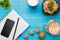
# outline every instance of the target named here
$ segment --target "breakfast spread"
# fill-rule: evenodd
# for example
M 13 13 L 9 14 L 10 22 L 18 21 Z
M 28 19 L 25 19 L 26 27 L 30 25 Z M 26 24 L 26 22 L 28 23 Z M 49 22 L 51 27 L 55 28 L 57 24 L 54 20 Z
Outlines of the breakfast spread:
M 45 14 L 52 15 L 56 13 L 57 12 L 58 12 L 59 7 L 58 3 L 54 0 L 45 0 L 43 3 L 42 8 Z M 55 36 L 60 34 L 60 24 L 57 22 L 53 20 L 50 20 L 47 25 L 45 30 L 50 34 L 52 35 L 56 35 Z M 41 39 L 45 38 L 46 34 L 45 32 L 41 32 L 39 28 L 35 28 L 35 32 L 34 30 L 30 30 L 29 33 L 30 37 L 32 35 L 33 37 L 35 34 L 35 33 L 38 34 L 38 38 Z M 10 8 L 10 4 L 9 0 L 0 0 L 0 6 L 1 6 L 6 9 L 9 9 Z M 38 5 L 39 1 L 40 0 L 27 0 L 28 5 L 32 7 L 34 7 Z M 28 34 L 24 34 L 23 38 L 26 39 L 29 37 Z M 17 38 L 16 40 L 18 40 Z M 33 34 L 34 34 L 34 35 L 33 35 Z

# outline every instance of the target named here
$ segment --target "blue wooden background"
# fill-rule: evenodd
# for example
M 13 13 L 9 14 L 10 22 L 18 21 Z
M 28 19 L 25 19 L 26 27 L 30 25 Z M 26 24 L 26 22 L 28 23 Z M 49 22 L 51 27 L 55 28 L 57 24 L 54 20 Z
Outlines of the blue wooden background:
M 40 0 L 38 5 L 37 6 L 33 8 L 28 5 L 26 1 L 27 0 L 10 0 L 11 7 L 7 10 L 6 10 L 0 6 L 0 20 L 4 18 L 4 17 L 12 8 L 15 9 L 15 10 L 22 18 L 26 20 L 26 22 L 27 22 L 31 25 L 19 36 L 18 40 L 42 40 L 37 37 L 39 36 L 38 35 L 35 31 L 36 28 L 39 28 L 40 30 L 40 32 L 45 32 L 46 34 L 45 38 L 43 40 L 60 40 L 60 35 L 56 36 L 53 36 L 49 34 L 43 29 L 43 25 L 47 24 L 49 20 L 53 19 L 57 21 L 58 22 L 60 22 L 60 11 L 58 11 L 58 13 L 56 15 L 50 16 L 45 15 L 42 10 L 42 4 L 43 0 Z M 32 29 L 34 31 L 34 35 L 33 36 L 29 35 L 29 30 L 31 30 Z M 28 36 L 28 39 L 25 39 L 23 38 L 24 34 L 28 34 L 29 38 Z M 34 0 L 32 0 L 32 1 L 33 1 Z

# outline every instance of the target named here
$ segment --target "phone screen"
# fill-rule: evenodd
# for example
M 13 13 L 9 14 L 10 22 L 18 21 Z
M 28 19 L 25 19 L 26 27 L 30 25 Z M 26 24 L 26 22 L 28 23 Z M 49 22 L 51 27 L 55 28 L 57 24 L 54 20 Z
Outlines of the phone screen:
M 12 29 L 15 22 L 9 19 L 7 19 L 4 26 L 2 30 L 1 35 L 8 38 Z

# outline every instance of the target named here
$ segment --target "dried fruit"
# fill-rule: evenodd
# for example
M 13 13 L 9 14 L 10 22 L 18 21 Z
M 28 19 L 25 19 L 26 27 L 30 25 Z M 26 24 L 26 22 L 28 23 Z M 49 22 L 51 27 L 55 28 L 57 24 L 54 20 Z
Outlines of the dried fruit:
M 43 32 L 39 34 L 39 38 L 44 38 L 45 37 L 45 33 Z
M 31 29 L 29 33 L 32 34 L 30 35 L 34 34 L 32 30 Z
M 24 34 L 24 38 L 28 38 L 28 35 L 26 34 Z
M 40 30 L 38 29 L 40 28 L 36 28 L 36 31 L 38 34 Z

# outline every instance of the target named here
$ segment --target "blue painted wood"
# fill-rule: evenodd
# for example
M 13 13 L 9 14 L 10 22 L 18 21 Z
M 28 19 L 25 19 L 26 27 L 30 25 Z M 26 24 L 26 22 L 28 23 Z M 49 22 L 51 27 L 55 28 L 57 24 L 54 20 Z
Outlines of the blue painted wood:
M 60 40 L 60 35 L 56 36 L 53 36 L 49 34 L 43 29 L 43 25 L 47 24 L 49 20 L 53 19 L 58 22 L 60 23 L 60 11 L 58 11 L 58 13 L 56 15 L 50 16 L 45 15 L 43 11 L 42 10 L 42 4 L 43 0 L 40 0 L 38 5 L 37 6 L 33 8 L 28 5 L 26 1 L 27 0 L 10 0 L 11 5 L 11 9 L 14 8 L 17 13 L 30 24 L 30 27 L 25 30 L 19 37 L 18 40 L 40 40 L 38 37 L 38 35 L 35 31 L 36 28 L 39 28 L 40 30 L 40 32 L 45 32 L 46 33 L 46 37 L 42 40 Z M 1 7 L 0 8 L 1 12 L 0 10 L 0 19 L 2 19 L 2 18 L 6 13 L 7 15 L 8 9 L 7 11 L 5 10 Z M 29 30 L 30 30 L 33 29 L 34 33 L 34 35 L 33 36 L 29 35 Z M 25 39 L 23 38 L 24 34 L 28 34 L 29 38 L 28 36 L 28 39 Z

